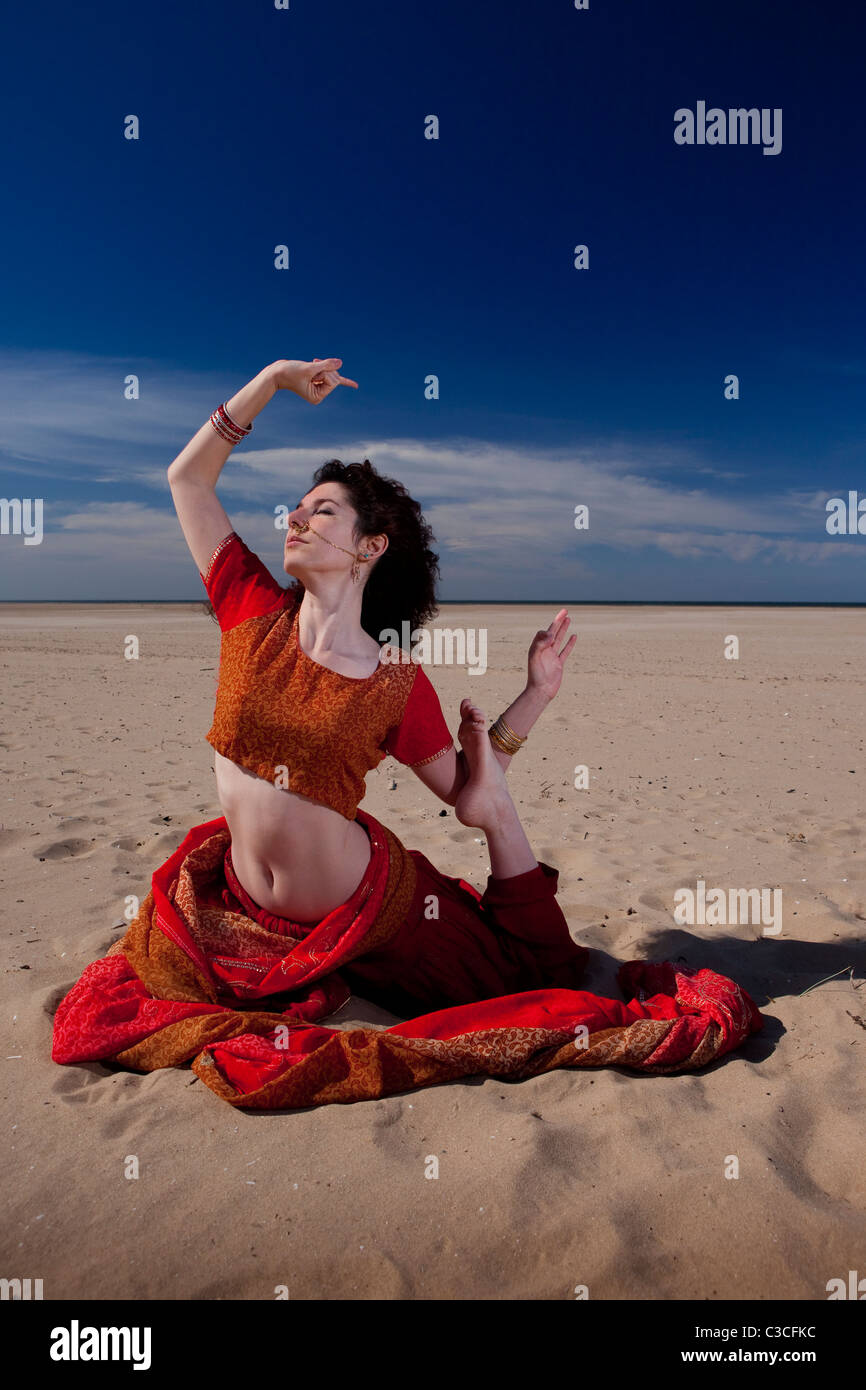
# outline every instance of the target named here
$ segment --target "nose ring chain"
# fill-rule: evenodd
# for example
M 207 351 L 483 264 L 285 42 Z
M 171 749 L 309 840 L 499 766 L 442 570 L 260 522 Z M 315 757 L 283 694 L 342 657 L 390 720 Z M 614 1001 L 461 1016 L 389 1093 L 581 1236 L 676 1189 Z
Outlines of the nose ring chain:
M 290 526 L 297 535 L 302 535 L 309 531 L 333 547 L 351 556 L 353 560 L 351 571 L 352 578 L 356 583 L 360 576 L 360 562 L 370 559 L 369 552 L 356 553 L 338 545 L 322 535 L 314 529 L 308 521 L 302 523 L 291 519 Z

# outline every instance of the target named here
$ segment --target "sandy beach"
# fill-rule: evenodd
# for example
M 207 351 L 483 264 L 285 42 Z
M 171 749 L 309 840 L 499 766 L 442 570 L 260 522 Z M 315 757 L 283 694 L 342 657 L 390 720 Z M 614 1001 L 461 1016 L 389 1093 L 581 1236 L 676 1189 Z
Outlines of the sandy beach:
M 648 1077 L 620 1070 L 558 1071 L 518 1084 L 476 1079 L 371 1102 L 281 1114 L 245 1113 L 222 1103 L 185 1068 L 138 1075 L 95 1063 L 60 1068 L 50 1060 L 52 1012 L 84 968 L 123 934 L 126 895 L 146 895 L 152 870 L 176 848 L 190 826 L 219 815 L 207 733 L 218 675 L 219 631 L 199 605 L 2 605 L 0 612 L 3 723 L 0 858 L 4 912 L 4 1111 L 2 1272 L 7 1277 L 43 1279 L 45 1299 L 273 1299 L 280 1285 L 295 1299 L 573 1299 L 579 1285 L 594 1299 L 825 1299 L 828 1280 L 866 1273 L 866 1207 L 862 1131 L 866 1043 L 863 682 L 866 677 L 866 611 L 850 609 L 594 607 L 570 610 L 579 639 L 561 692 L 510 769 L 511 789 L 537 856 L 560 870 L 560 898 L 574 937 L 593 951 L 584 988 L 616 996 L 616 965 L 636 957 L 711 966 L 744 985 L 767 1018 L 763 1032 L 704 1072 Z M 427 668 L 455 732 L 459 699 L 469 693 L 493 719 L 522 688 L 528 642 L 557 606 L 444 605 L 435 624 L 487 629 L 487 671 L 481 676 L 449 664 Z M 461 827 L 406 769 L 389 758 L 367 780 L 366 808 L 443 870 L 484 886 L 489 864 L 480 832 Z M 709 887 L 781 889 L 784 914 L 778 935 L 754 923 L 678 925 L 673 895 L 701 881 Z M 355 997 L 331 1021 L 389 1023 L 393 1017 Z M 124 658 L 127 636 L 138 637 L 138 660 Z M 739 659 L 725 659 L 728 636 L 739 637 Z M 439 1157 L 438 1179 L 424 1177 L 429 1155 Z M 588 768 L 588 788 L 575 788 L 576 767 Z M 124 1176 L 134 1154 L 140 1176 Z

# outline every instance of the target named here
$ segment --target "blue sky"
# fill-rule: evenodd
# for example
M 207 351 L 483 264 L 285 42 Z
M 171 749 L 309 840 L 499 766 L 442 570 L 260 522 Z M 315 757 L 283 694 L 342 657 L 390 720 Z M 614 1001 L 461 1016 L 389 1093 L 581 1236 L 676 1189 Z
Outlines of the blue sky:
M 0 329 L 0 497 L 44 498 L 44 541 L 0 535 L 0 598 L 201 598 L 202 588 L 172 512 L 164 470 L 214 407 L 275 358 L 339 355 L 361 390 L 339 390 L 318 408 L 280 392 L 227 463 L 220 495 L 243 537 L 277 567 L 282 539 L 270 521 L 276 504 L 294 500 L 324 458 L 370 458 L 419 497 L 439 541 L 443 599 L 863 601 L 866 536 L 827 536 L 826 499 L 866 488 L 863 18 L 859 3 L 671 3 L 553 0 L 542 3 L 311 3 L 89 5 L 86 13 L 52 2 L 7 18 L 3 106 L 6 211 L 0 231 L 4 315 Z M 674 111 L 697 106 L 782 108 L 782 147 L 675 144 Z M 290 270 L 274 269 L 274 246 L 289 245 Z M 589 245 L 589 270 L 573 269 L 575 245 Z M 589 505 L 589 530 L 574 530 L 574 506 Z M 127 374 L 140 377 L 141 399 L 123 399 Z M 740 400 L 723 398 L 726 374 L 739 376 Z M 139 116 L 140 139 L 123 139 L 126 115 Z M 440 118 L 439 140 L 423 138 L 428 114 Z M 439 377 L 440 400 L 424 399 L 427 375 Z

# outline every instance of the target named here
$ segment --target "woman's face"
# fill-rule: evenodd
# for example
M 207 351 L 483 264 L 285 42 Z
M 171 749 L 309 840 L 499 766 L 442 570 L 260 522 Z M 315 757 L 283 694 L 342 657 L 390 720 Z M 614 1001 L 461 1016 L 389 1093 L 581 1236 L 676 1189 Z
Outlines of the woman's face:
M 287 573 L 303 580 L 306 575 L 350 572 L 354 556 L 360 547 L 353 534 L 358 518 L 350 503 L 348 493 L 340 483 L 321 483 L 308 492 L 288 516 L 289 524 L 284 547 L 284 568 Z M 299 535 L 291 523 L 309 523 L 309 528 Z

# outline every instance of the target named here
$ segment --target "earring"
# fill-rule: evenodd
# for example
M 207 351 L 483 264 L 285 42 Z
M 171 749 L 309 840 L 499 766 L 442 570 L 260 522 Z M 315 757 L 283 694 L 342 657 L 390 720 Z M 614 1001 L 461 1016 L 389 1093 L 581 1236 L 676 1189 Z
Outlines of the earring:
M 353 564 L 351 568 L 351 577 L 353 582 L 357 583 L 360 579 L 360 559 L 366 560 L 370 558 L 369 552 L 364 552 L 360 556 L 356 555 L 353 560 Z

